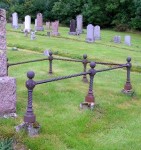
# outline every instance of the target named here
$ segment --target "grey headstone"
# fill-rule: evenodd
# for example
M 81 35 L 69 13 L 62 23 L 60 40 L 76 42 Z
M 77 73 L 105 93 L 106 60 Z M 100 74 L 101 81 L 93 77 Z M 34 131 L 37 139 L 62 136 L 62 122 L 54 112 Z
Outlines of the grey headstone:
M 87 31 L 86 42 L 90 43 L 94 42 L 94 26 L 91 24 L 90 23 L 87 27 Z
M 127 35 L 126 35 L 124 39 L 124 43 L 129 46 L 131 46 L 131 36 Z
M 116 36 L 118 35 L 114 36 L 113 40 L 115 44 L 116 43 L 121 43 L 121 36 Z
M 100 30 L 100 25 L 99 27 L 98 25 L 94 27 L 94 39 L 96 40 L 100 40 L 101 39 Z
M 31 29 L 31 16 L 27 15 L 26 17 L 25 15 L 25 19 L 24 26 L 25 24 L 24 32 L 26 29 L 29 33 Z
M 83 28 L 83 16 L 82 15 L 78 15 L 76 18 L 77 22 L 77 31 L 79 31 L 80 35 L 83 31 L 82 32 Z
M 15 11 L 12 15 L 12 27 L 15 29 L 19 28 L 18 27 L 18 16 L 16 12 Z

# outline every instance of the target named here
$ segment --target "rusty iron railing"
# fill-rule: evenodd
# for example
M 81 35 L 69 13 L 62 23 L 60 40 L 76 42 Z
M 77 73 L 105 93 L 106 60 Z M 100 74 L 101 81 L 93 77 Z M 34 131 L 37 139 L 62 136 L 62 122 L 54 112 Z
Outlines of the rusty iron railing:
M 24 122 L 29 123 L 34 123 L 36 121 L 36 117 L 34 113 L 33 114 L 32 101 L 32 96 L 34 87 L 38 85 L 50 82 L 59 81 L 57 80 L 62 80 L 70 78 L 81 76 L 85 77 L 84 76 L 89 74 L 90 78 L 89 87 L 88 92 L 85 98 L 85 102 L 83 103 L 81 103 L 81 107 L 84 103 L 84 106 L 87 102 L 88 107 L 93 107 L 95 103 L 94 91 L 93 88 L 94 80 L 94 76 L 99 73 L 106 71 L 115 70 L 113 69 L 118 69 L 126 67 L 127 69 L 127 77 L 126 82 L 122 91 L 125 93 L 131 92 L 132 90 L 132 86 L 130 80 L 130 76 L 131 66 L 131 59 L 129 56 L 127 59 L 127 63 L 125 64 L 121 64 L 118 66 L 111 68 L 105 69 L 95 70 L 96 63 L 94 62 L 90 62 L 90 67 L 92 68 L 88 71 L 84 70 L 84 72 L 76 74 L 60 77 L 54 78 L 38 81 L 34 81 L 33 79 L 35 75 L 36 74 L 32 71 L 29 71 L 27 74 L 28 80 L 26 81 L 26 85 L 28 92 L 28 99 L 27 108 L 26 112 L 24 116 Z M 85 64 L 89 62 L 86 61 L 87 56 L 85 54 L 84 56 Z

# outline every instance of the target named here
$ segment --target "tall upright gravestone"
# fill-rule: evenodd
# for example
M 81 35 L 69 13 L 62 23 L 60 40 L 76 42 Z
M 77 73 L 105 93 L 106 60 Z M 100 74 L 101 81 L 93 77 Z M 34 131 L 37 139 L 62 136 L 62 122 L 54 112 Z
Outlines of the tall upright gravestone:
M 87 27 L 87 31 L 86 42 L 91 43 L 95 41 L 94 38 L 94 26 L 91 24 L 90 23 Z
M 101 39 L 100 30 L 100 26 L 96 25 L 94 28 L 94 39 L 96 40 L 100 40 Z
M 41 13 L 38 13 L 37 16 L 37 23 L 36 30 L 39 31 L 43 31 L 44 30 L 43 23 L 43 18 Z
M 0 9 L 0 116 L 7 114 L 15 113 L 16 111 L 16 82 L 15 78 L 7 76 L 7 59 L 6 48 L 7 50 L 6 41 L 6 11 L 4 9 Z
M 69 34 L 72 35 L 76 35 L 76 22 L 73 18 L 70 22 L 70 30 Z
M 12 27 L 16 29 L 18 28 L 18 15 L 15 11 L 12 15 Z
M 31 16 L 27 15 L 26 17 L 25 15 L 25 21 L 24 25 L 25 25 L 24 31 L 30 32 L 31 28 Z
M 76 18 L 77 22 L 77 32 L 82 33 L 83 31 L 82 32 L 83 28 L 83 16 L 82 15 L 78 15 Z

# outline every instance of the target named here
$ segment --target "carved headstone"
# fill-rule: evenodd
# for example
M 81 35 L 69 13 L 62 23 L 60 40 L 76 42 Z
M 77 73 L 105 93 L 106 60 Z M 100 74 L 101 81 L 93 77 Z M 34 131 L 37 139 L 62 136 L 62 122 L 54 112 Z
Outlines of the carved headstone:
M 18 28 L 18 16 L 16 12 L 15 11 L 12 15 L 12 27 L 16 29 Z
M 101 39 L 100 30 L 100 26 L 96 25 L 94 28 L 94 39 L 96 40 L 100 40 Z
M 38 13 L 37 16 L 37 23 L 36 30 L 39 31 L 43 31 L 44 30 L 43 23 L 43 18 L 41 13 Z
M 59 23 L 59 21 L 54 21 L 56 22 L 52 22 L 52 33 L 50 33 L 54 36 L 56 36 L 60 35 L 58 31 Z
M 69 34 L 74 35 L 76 35 L 76 22 L 73 18 L 70 22 L 70 30 Z
M 87 31 L 86 42 L 90 43 L 94 42 L 94 26 L 91 24 L 90 23 L 87 27 Z
M 7 61 L 6 48 L 7 50 L 6 41 L 6 11 L 4 9 L 0 9 L 0 116 L 2 116 L 6 114 L 15 113 L 16 111 L 16 82 L 15 78 L 14 78 L 7 76 Z
M 82 15 L 78 15 L 76 18 L 77 22 L 77 32 L 79 32 L 81 34 L 83 31 L 82 32 L 83 28 L 83 16 Z
M 131 36 L 127 35 L 126 37 L 125 35 L 124 42 L 125 44 L 129 46 L 131 46 Z
M 50 28 L 50 22 L 46 22 L 46 27 L 48 31 Z
M 26 17 L 25 15 L 25 19 L 24 26 L 25 24 L 24 32 L 26 29 L 29 33 L 31 29 L 31 16 L 27 15 Z

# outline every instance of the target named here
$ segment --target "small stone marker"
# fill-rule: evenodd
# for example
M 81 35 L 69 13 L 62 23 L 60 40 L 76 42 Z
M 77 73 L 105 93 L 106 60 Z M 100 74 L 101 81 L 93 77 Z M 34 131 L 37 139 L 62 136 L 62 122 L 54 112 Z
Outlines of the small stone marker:
M 6 42 L 6 11 L 4 9 L 0 9 L 0 116 L 6 116 L 4 115 L 10 116 L 11 112 L 12 114 L 16 112 L 16 82 L 15 78 L 7 76 L 7 58 L 6 51 L 7 47 Z
M 31 40 L 35 40 L 36 38 L 35 32 L 31 31 L 30 36 Z
M 50 32 L 47 32 L 47 36 L 50 37 Z
M 116 36 L 118 35 L 114 36 L 113 40 L 115 44 L 116 43 L 121 43 L 121 36 Z
M 86 42 L 90 43 L 94 42 L 94 26 L 91 24 L 90 23 L 87 27 L 87 31 Z
M 49 50 L 45 50 L 44 53 L 45 56 L 49 56 Z
M 126 35 L 124 39 L 124 43 L 129 46 L 131 46 L 131 36 L 127 35 Z

